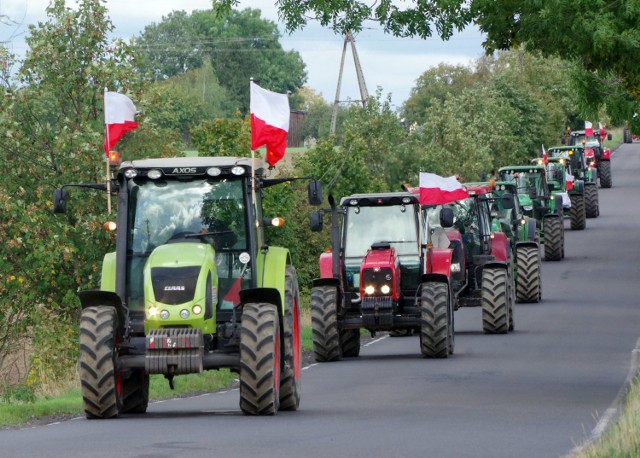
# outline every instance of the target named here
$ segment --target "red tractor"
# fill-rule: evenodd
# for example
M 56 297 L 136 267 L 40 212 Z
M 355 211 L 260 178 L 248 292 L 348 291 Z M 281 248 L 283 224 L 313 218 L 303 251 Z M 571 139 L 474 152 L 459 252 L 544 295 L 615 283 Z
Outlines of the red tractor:
M 454 257 L 452 267 L 452 283 L 456 299 L 455 308 L 482 306 L 482 330 L 488 334 L 504 334 L 514 329 L 514 313 L 515 295 L 514 264 L 513 255 L 508 237 L 504 232 L 492 231 L 492 221 L 491 210 L 496 199 L 501 199 L 502 209 L 512 209 L 514 204 L 513 196 L 507 193 L 500 197 L 493 197 L 491 185 L 466 185 L 465 188 L 471 197 L 450 204 L 454 214 L 454 225 L 446 230 L 454 250 Z
M 373 336 L 378 331 L 401 332 L 405 330 L 419 333 L 421 354 L 426 358 L 447 358 L 454 350 L 454 298 L 450 279 L 453 252 L 442 228 L 438 238 L 425 224 L 418 196 L 410 192 L 356 194 L 342 198 L 339 209 L 332 196 L 328 197 L 332 209 L 314 213 L 312 220 L 312 230 L 322 230 L 323 213 L 330 212 L 332 224 L 332 251 L 320 256 L 320 277 L 313 282 L 311 305 L 314 353 L 318 362 L 336 361 L 345 356 L 358 356 L 360 349 L 360 329 L 367 329 Z M 440 227 L 450 227 L 453 223 L 453 211 L 449 208 L 440 210 L 439 223 Z

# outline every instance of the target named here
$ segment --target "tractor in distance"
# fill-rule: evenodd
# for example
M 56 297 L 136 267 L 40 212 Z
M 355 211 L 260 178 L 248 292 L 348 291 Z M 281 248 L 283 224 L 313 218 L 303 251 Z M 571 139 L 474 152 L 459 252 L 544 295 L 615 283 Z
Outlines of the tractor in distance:
M 288 249 L 265 245 L 264 226 L 281 225 L 282 219 L 262 217 L 261 189 L 293 179 L 269 179 L 261 161 L 234 157 L 186 157 L 137 160 L 122 163 L 115 177 L 108 181 L 109 190 L 118 197 L 116 250 L 104 256 L 100 290 L 78 292 L 82 308 L 80 328 L 80 378 L 85 415 L 91 419 L 115 417 L 122 413 L 145 413 L 148 403 L 150 374 L 164 374 L 172 388 L 175 375 L 225 368 L 239 373 L 241 411 L 250 415 L 269 415 L 281 410 L 298 410 L 300 398 L 301 344 L 297 277 Z M 54 191 L 54 213 L 66 211 L 68 196 L 67 187 L 73 186 L 107 190 L 107 184 L 78 185 L 68 184 Z M 322 203 L 320 183 L 312 180 L 309 184 L 310 204 L 318 205 Z
M 420 335 L 420 352 L 424 358 L 447 358 L 454 350 L 453 299 L 450 280 L 453 253 L 446 238 L 432 238 L 429 228 L 421 228 L 422 222 L 419 198 L 414 193 L 406 192 L 355 194 L 342 198 L 338 207 L 333 196 L 329 196 L 330 208 L 312 214 L 312 230 L 322 231 L 324 213 L 331 213 L 331 251 L 320 255 L 320 277 L 313 282 L 311 303 L 314 358 L 320 362 L 336 361 L 344 357 L 358 356 L 360 351 L 360 329 L 366 329 L 373 335 L 379 331 L 413 330 Z M 439 215 L 439 223 L 446 228 L 454 223 L 451 209 L 443 209 Z
M 531 163 L 535 165 L 542 165 L 546 168 L 548 186 L 552 197 L 559 196 L 562 200 L 563 215 L 570 218 L 570 226 L 572 230 L 584 230 L 586 227 L 586 221 L 587 215 L 585 207 L 585 191 L 584 180 L 577 178 L 571 172 L 571 164 L 568 158 L 561 157 L 548 157 L 545 159 L 532 159 Z
M 490 208 L 495 199 L 492 194 L 492 188 L 488 185 L 464 185 L 470 197 L 447 204 L 452 208 L 454 215 L 454 226 L 445 230 L 454 250 L 452 274 L 456 310 L 462 307 L 482 307 L 482 331 L 489 334 L 505 334 L 514 329 L 514 313 L 515 291 L 513 258 L 509 240 L 504 232 L 492 231 L 491 212 Z M 499 198 L 505 209 L 512 209 L 513 198 L 506 194 Z
M 507 236 L 510 243 L 511 251 L 514 255 L 515 277 L 515 287 L 516 301 L 523 303 L 534 303 L 540 301 L 542 292 L 541 281 L 541 261 L 539 236 L 534 218 L 525 215 L 517 197 L 516 183 L 510 182 L 499 182 L 492 180 L 485 183 L 476 183 L 483 185 L 490 185 L 493 190 L 493 196 L 491 208 L 492 232 L 503 232 Z M 512 201 L 506 204 L 506 200 Z
M 594 165 L 588 163 L 586 156 L 587 152 L 590 148 L 580 145 L 572 146 L 558 146 L 550 148 L 547 152 L 549 158 L 564 158 L 567 162 L 578 188 L 582 187 L 583 191 L 583 205 L 585 209 L 585 216 L 588 218 L 594 218 L 599 216 L 599 194 L 597 186 L 597 180 L 598 172 Z M 572 206 L 574 201 L 572 194 Z
M 612 188 L 611 156 L 611 149 L 604 146 L 604 140 L 612 140 L 612 135 L 603 130 L 594 130 L 594 137 L 587 137 L 584 130 L 570 132 L 568 146 L 584 145 L 586 149 L 586 159 L 588 165 L 598 170 L 598 176 L 601 188 Z
M 544 247 L 545 260 L 560 261 L 564 256 L 564 238 L 563 205 L 561 196 L 552 196 L 546 179 L 546 168 L 542 165 L 531 165 L 529 166 L 508 166 L 500 168 L 498 172 L 500 181 L 515 183 L 518 199 L 525 215 L 535 219 L 540 240 Z

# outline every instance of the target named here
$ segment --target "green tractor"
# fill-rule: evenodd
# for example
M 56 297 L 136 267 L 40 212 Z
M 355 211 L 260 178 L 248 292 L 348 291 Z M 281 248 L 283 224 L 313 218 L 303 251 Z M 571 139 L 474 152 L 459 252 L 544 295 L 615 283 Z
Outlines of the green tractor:
M 545 259 L 551 261 L 559 261 L 564 258 L 564 239 L 563 206 L 561 197 L 551 195 L 547 181 L 545 167 L 540 165 L 533 165 L 529 166 L 507 166 L 499 169 L 499 181 L 515 183 L 518 200 L 523 209 L 524 215 L 536 220 L 536 225 L 541 242 L 544 246 Z
M 539 236 L 534 218 L 526 215 L 516 196 L 517 192 L 515 183 L 503 181 L 497 182 L 493 180 L 488 183 L 475 183 L 479 184 L 490 184 L 493 189 L 493 194 L 491 213 L 491 229 L 493 233 L 502 232 L 508 237 L 512 253 L 515 253 L 514 259 L 515 263 L 515 283 L 516 301 L 523 303 L 535 303 L 540 301 L 542 292 L 541 281 L 541 261 Z M 505 200 L 512 200 L 511 204 L 505 205 Z
M 552 157 L 546 159 L 546 165 L 543 159 L 533 159 L 531 164 L 544 165 L 547 172 L 547 182 L 552 196 L 559 196 L 562 200 L 563 215 L 570 219 L 570 226 L 572 230 L 584 230 L 586 226 L 585 191 L 584 180 L 580 179 L 576 179 L 571 170 L 571 165 L 568 159 L 560 157 Z
M 558 146 L 550 148 L 547 152 L 549 158 L 564 158 L 570 169 L 576 183 L 583 182 L 584 205 L 586 218 L 594 218 L 599 216 L 599 194 L 597 186 L 598 174 L 594 163 L 589 163 L 586 157 L 588 153 L 593 154 L 592 149 L 581 145 L 575 145 L 571 146 Z M 574 201 L 572 196 L 572 206 Z M 573 218 L 572 220 L 572 229 L 573 227 Z
M 71 186 L 108 190 L 118 197 L 116 250 L 104 256 L 100 290 L 78 292 L 82 308 L 80 328 L 80 375 L 84 409 L 87 418 L 111 418 L 123 413 L 145 413 L 148 403 L 150 374 L 164 374 L 173 389 L 173 376 L 225 368 L 239 373 L 241 411 L 250 415 L 271 415 L 280 410 L 298 410 L 300 398 L 301 343 L 297 276 L 288 249 L 265 245 L 264 226 L 280 225 L 282 219 L 263 218 L 261 200 L 262 189 L 288 180 L 267 178 L 260 161 L 235 157 L 197 157 L 192 158 L 150 159 L 124 162 L 115 177 L 106 184 L 64 185 L 54 194 L 54 213 L 65 213 L 68 195 L 64 188 Z M 319 183 L 312 181 L 309 185 L 309 201 L 317 206 L 322 201 Z

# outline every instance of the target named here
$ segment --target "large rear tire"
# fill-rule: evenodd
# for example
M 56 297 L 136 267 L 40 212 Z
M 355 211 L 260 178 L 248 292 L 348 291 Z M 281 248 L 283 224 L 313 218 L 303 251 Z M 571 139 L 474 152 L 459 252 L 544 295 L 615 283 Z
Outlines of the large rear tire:
M 482 273 L 482 284 L 481 295 L 482 311 L 483 331 L 487 334 L 507 334 L 509 325 L 510 293 L 508 284 L 509 280 L 508 276 L 507 269 L 503 267 L 484 267 Z
M 516 265 L 517 269 L 516 288 L 516 298 L 518 302 L 525 303 L 532 303 L 539 302 L 540 298 L 540 252 L 538 247 L 530 246 L 516 247 Z
M 343 357 L 358 357 L 360 353 L 360 329 L 344 329 L 339 331 L 340 337 L 340 345 Z
M 558 261 L 563 258 L 564 244 L 564 230 L 561 217 L 548 217 L 544 219 L 544 244 L 545 260 L 552 261 Z
M 570 217 L 572 230 L 584 230 L 586 226 L 586 221 L 585 202 L 584 195 L 570 195 L 571 204 Z
M 279 408 L 280 364 L 280 322 L 276 305 L 265 303 L 248 303 L 243 306 L 241 325 L 240 360 L 240 407 L 243 413 L 250 415 L 274 415 Z
M 294 411 L 298 409 L 300 401 L 300 396 L 301 388 L 300 384 L 301 364 L 301 335 L 299 301 L 299 290 L 296 271 L 294 267 L 290 265 L 286 267 L 285 278 L 285 306 L 282 331 L 284 339 L 284 352 L 283 354 L 284 364 L 280 382 L 280 410 Z
M 585 185 L 585 212 L 587 218 L 596 218 L 599 214 L 599 203 L 597 185 L 589 183 Z
M 341 359 L 342 353 L 340 346 L 340 337 L 338 328 L 337 309 L 337 301 L 338 295 L 337 288 L 333 286 L 321 286 L 312 288 L 311 297 L 311 308 L 312 330 L 314 354 L 316 361 L 321 362 L 337 361 Z
M 612 182 L 611 165 L 610 161 L 605 161 L 601 161 L 599 172 L 600 184 L 602 188 L 612 188 Z
M 141 414 L 146 413 L 149 400 L 149 386 L 150 378 L 144 369 L 137 369 L 132 371 L 128 377 L 123 380 L 123 391 L 122 406 L 121 413 L 127 413 Z
M 449 288 L 447 284 L 442 282 L 424 282 L 421 287 L 421 296 L 420 300 L 421 308 L 421 314 L 420 347 L 422 356 L 426 358 L 446 358 L 453 352 L 451 339 L 453 335 L 451 310 L 450 303 Z
M 115 341 L 117 321 L 116 309 L 109 306 L 93 306 L 82 309 L 80 328 L 80 355 L 79 359 L 81 387 L 85 415 L 88 419 L 115 418 L 122 410 L 122 374 L 116 372 L 117 352 Z

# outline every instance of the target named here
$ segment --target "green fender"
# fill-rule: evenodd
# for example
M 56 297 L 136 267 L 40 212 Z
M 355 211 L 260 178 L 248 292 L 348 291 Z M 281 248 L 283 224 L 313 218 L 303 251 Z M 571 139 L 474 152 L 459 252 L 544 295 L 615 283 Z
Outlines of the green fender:
M 116 252 L 109 252 L 111 253 L 106 253 L 103 259 L 101 278 L 101 285 L 100 289 L 104 291 L 116 292 Z
M 257 286 L 264 288 L 274 288 L 280 293 L 282 312 L 284 315 L 285 297 L 285 278 L 286 266 L 291 264 L 290 253 L 287 248 L 269 246 L 261 250 L 258 255 L 257 264 Z

